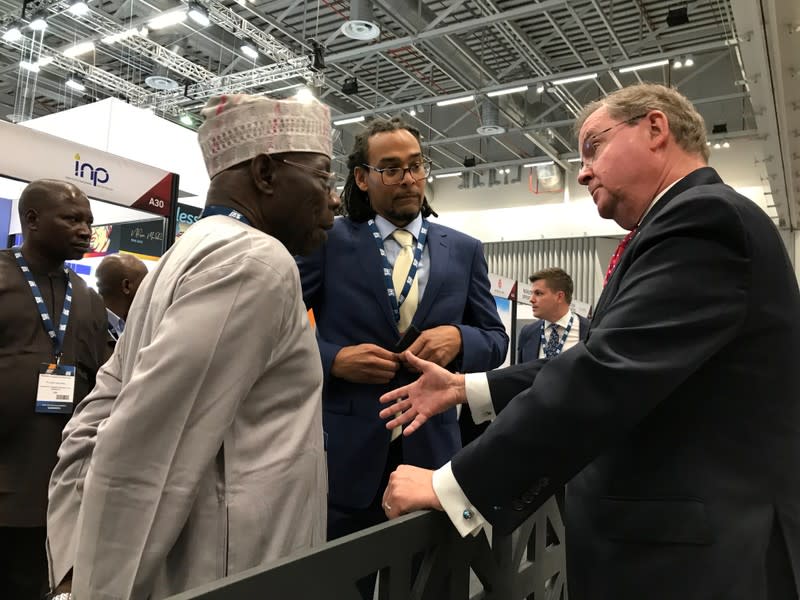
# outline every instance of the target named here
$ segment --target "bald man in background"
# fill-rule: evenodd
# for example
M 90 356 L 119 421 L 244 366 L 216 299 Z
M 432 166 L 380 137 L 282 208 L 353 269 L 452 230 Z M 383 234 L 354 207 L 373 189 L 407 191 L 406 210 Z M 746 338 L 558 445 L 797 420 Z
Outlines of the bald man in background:
M 148 271 L 146 265 L 141 260 L 130 254 L 116 254 L 105 257 L 96 270 L 97 284 L 98 291 L 102 297 L 106 308 L 108 320 L 108 330 L 111 340 L 116 343 L 123 331 L 131 305 L 141 282 L 144 278 Z
M 47 582 L 47 566 L 45 550 L 45 527 L 48 481 L 56 461 L 62 431 L 72 412 L 72 407 L 93 388 L 97 371 L 106 359 L 106 316 L 101 299 L 82 279 L 64 265 L 65 260 L 81 258 L 88 249 L 91 231 L 92 215 L 87 197 L 74 185 L 56 180 L 39 180 L 27 185 L 19 198 L 19 214 L 24 240 L 21 248 L 0 250 L 0 385 L 3 391 L 0 397 L 0 571 L 0 597 L 18 600 L 39 600 Z M 55 394 L 41 394 L 41 382 L 51 382 L 51 376 L 65 386 Z M 65 370 L 62 376 L 55 368 L 39 377 L 42 365 L 57 365 Z

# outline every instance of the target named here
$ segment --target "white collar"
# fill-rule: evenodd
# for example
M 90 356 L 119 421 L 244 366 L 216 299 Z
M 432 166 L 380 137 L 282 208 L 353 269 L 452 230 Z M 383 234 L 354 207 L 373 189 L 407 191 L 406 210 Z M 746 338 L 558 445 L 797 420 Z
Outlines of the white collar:
M 554 323 L 565 329 L 569 323 L 569 321 L 573 314 L 571 310 L 568 310 L 559 320 Z M 544 329 L 547 329 L 553 323 L 544 319 Z
M 413 235 L 415 240 L 419 240 L 419 236 L 422 226 L 422 216 L 420 212 L 415 219 L 402 228 L 399 228 L 380 215 L 375 215 L 375 223 L 384 241 L 391 236 L 396 229 L 403 229 L 409 232 Z

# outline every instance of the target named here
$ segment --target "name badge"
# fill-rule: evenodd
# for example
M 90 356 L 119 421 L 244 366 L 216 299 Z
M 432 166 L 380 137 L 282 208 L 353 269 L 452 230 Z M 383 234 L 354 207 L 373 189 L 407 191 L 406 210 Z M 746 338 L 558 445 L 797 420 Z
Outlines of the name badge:
M 35 412 L 39 413 L 62 414 L 72 414 L 73 410 L 76 366 L 49 363 L 40 364 Z

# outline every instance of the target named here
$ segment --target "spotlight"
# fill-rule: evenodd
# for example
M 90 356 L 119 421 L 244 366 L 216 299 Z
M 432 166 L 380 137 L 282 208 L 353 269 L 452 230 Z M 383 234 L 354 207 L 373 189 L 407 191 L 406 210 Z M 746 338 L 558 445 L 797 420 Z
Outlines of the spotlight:
M 71 13 L 76 16 L 81 16 L 85 15 L 89 12 L 89 8 L 85 0 L 76 0 L 72 2 L 67 10 Z
M 185 10 L 177 10 L 179 11 L 174 11 L 162 13 L 148 21 L 148 27 L 152 30 L 160 30 L 180 23 L 186 20 L 187 14 Z
M 357 78 L 353 77 L 354 78 L 345 78 L 342 88 L 342 93 L 348 96 L 358 94 L 359 90 Z
M 726 149 L 730 148 L 730 143 L 728 141 L 724 141 L 722 145 L 722 147 Z
M 539 94 L 540 94 L 544 93 L 545 89 L 545 87 L 543 84 L 539 84 L 536 89 L 536 93 Z
M 211 23 L 206 9 L 196 1 L 191 0 L 188 4 L 188 17 L 201 27 L 206 27 Z
M 244 39 L 241 43 L 240 48 L 241 52 L 247 57 L 255 61 L 258 57 L 258 52 L 255 45 L 252 41 L 248 39 Z
M 433 182 L 434 178 L 431 174 L 427 179 L 428 182 L 431 183 Z
M 83 82 L 79 77 L 75 76 L 70 76 L 65 83 L 66 86 L 78 92 L 85 92 L 86 88 Z
M 688 12 L 688 6 L 683 6 L 669 9 L 666 22 L 669 27 L 675 27 L 689 23 Z
M 716 149 L 720 149 L 721 145 L 719 142 L 717 142 L 713 144 L 713 148 Z
M 29 23 L 29 28 L 34 31 L 42 31 L 47 28 L 47 24 L 45 20 L 42 16 L 37 16 Z
M 309 42 L 312 48 L 313 56 L 312 68 L 316 70 L 320 70 L 325 69 L 325 46 L 320 43 L 315 39 L 311 39 Z
M 477 157 L 474 156 L 470 157 L 465 157 L 464 161 L 463 162 L 463 166 L 467 168 L 476 166 L 476 158 Z
M 12 43 L 20 40 L 23 36 L 22 32 L 18 23 L 13 23 L 2 35 L 2 40 L 9 43 Z
M 683 68 L 684 64 L 679 56 L 678 58 L 677 58 L 673 61 L 673 65 L 672 65 L 674 69 L 678 69 Z
M 86 41 L 67 48 L 62 51 L 63 55 L 70 58 L 79 56 L 85 54 L 94 50 L 95 46 L 93 41 Z
M 408 112 L 409 115 L 413 117 L 414 116 L 416 116 L 417 112 L 415 108 L 412 107 Z
M 187 114 L 183 113 L 180 117 L 180 122 L 185 125 L 189 126 L 193 125 L 193 121 L 191 117 Z
M 684 61 L 684 65 L 687 67 L 691 67 L 694 65 L 694 61 L 692 57 L 691 56 L 687 56 Z
M 313 92 L 306 86 L 300 87 L 295 95 L 295 100 L 299 102 L 307 104 L 313 102 L 314 98 Z

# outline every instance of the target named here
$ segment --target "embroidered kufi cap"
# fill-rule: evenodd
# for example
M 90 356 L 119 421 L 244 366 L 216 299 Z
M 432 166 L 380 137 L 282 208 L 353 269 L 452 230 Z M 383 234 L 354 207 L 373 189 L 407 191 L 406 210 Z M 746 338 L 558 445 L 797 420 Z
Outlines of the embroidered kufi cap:
M 281 100 L 245 95 L 223 95 L 210 98 L 202 113 L 205 119 L 198 131 L 198 139 L 209 176 L 213 177 L 221 171 L 261 154 L 272 154 L 288 152 L 307 152 L 324 154 L 332 158 L 332 143 L 330 113 L 327 106 L 315 100 L 309 103 L 290 100 Z

